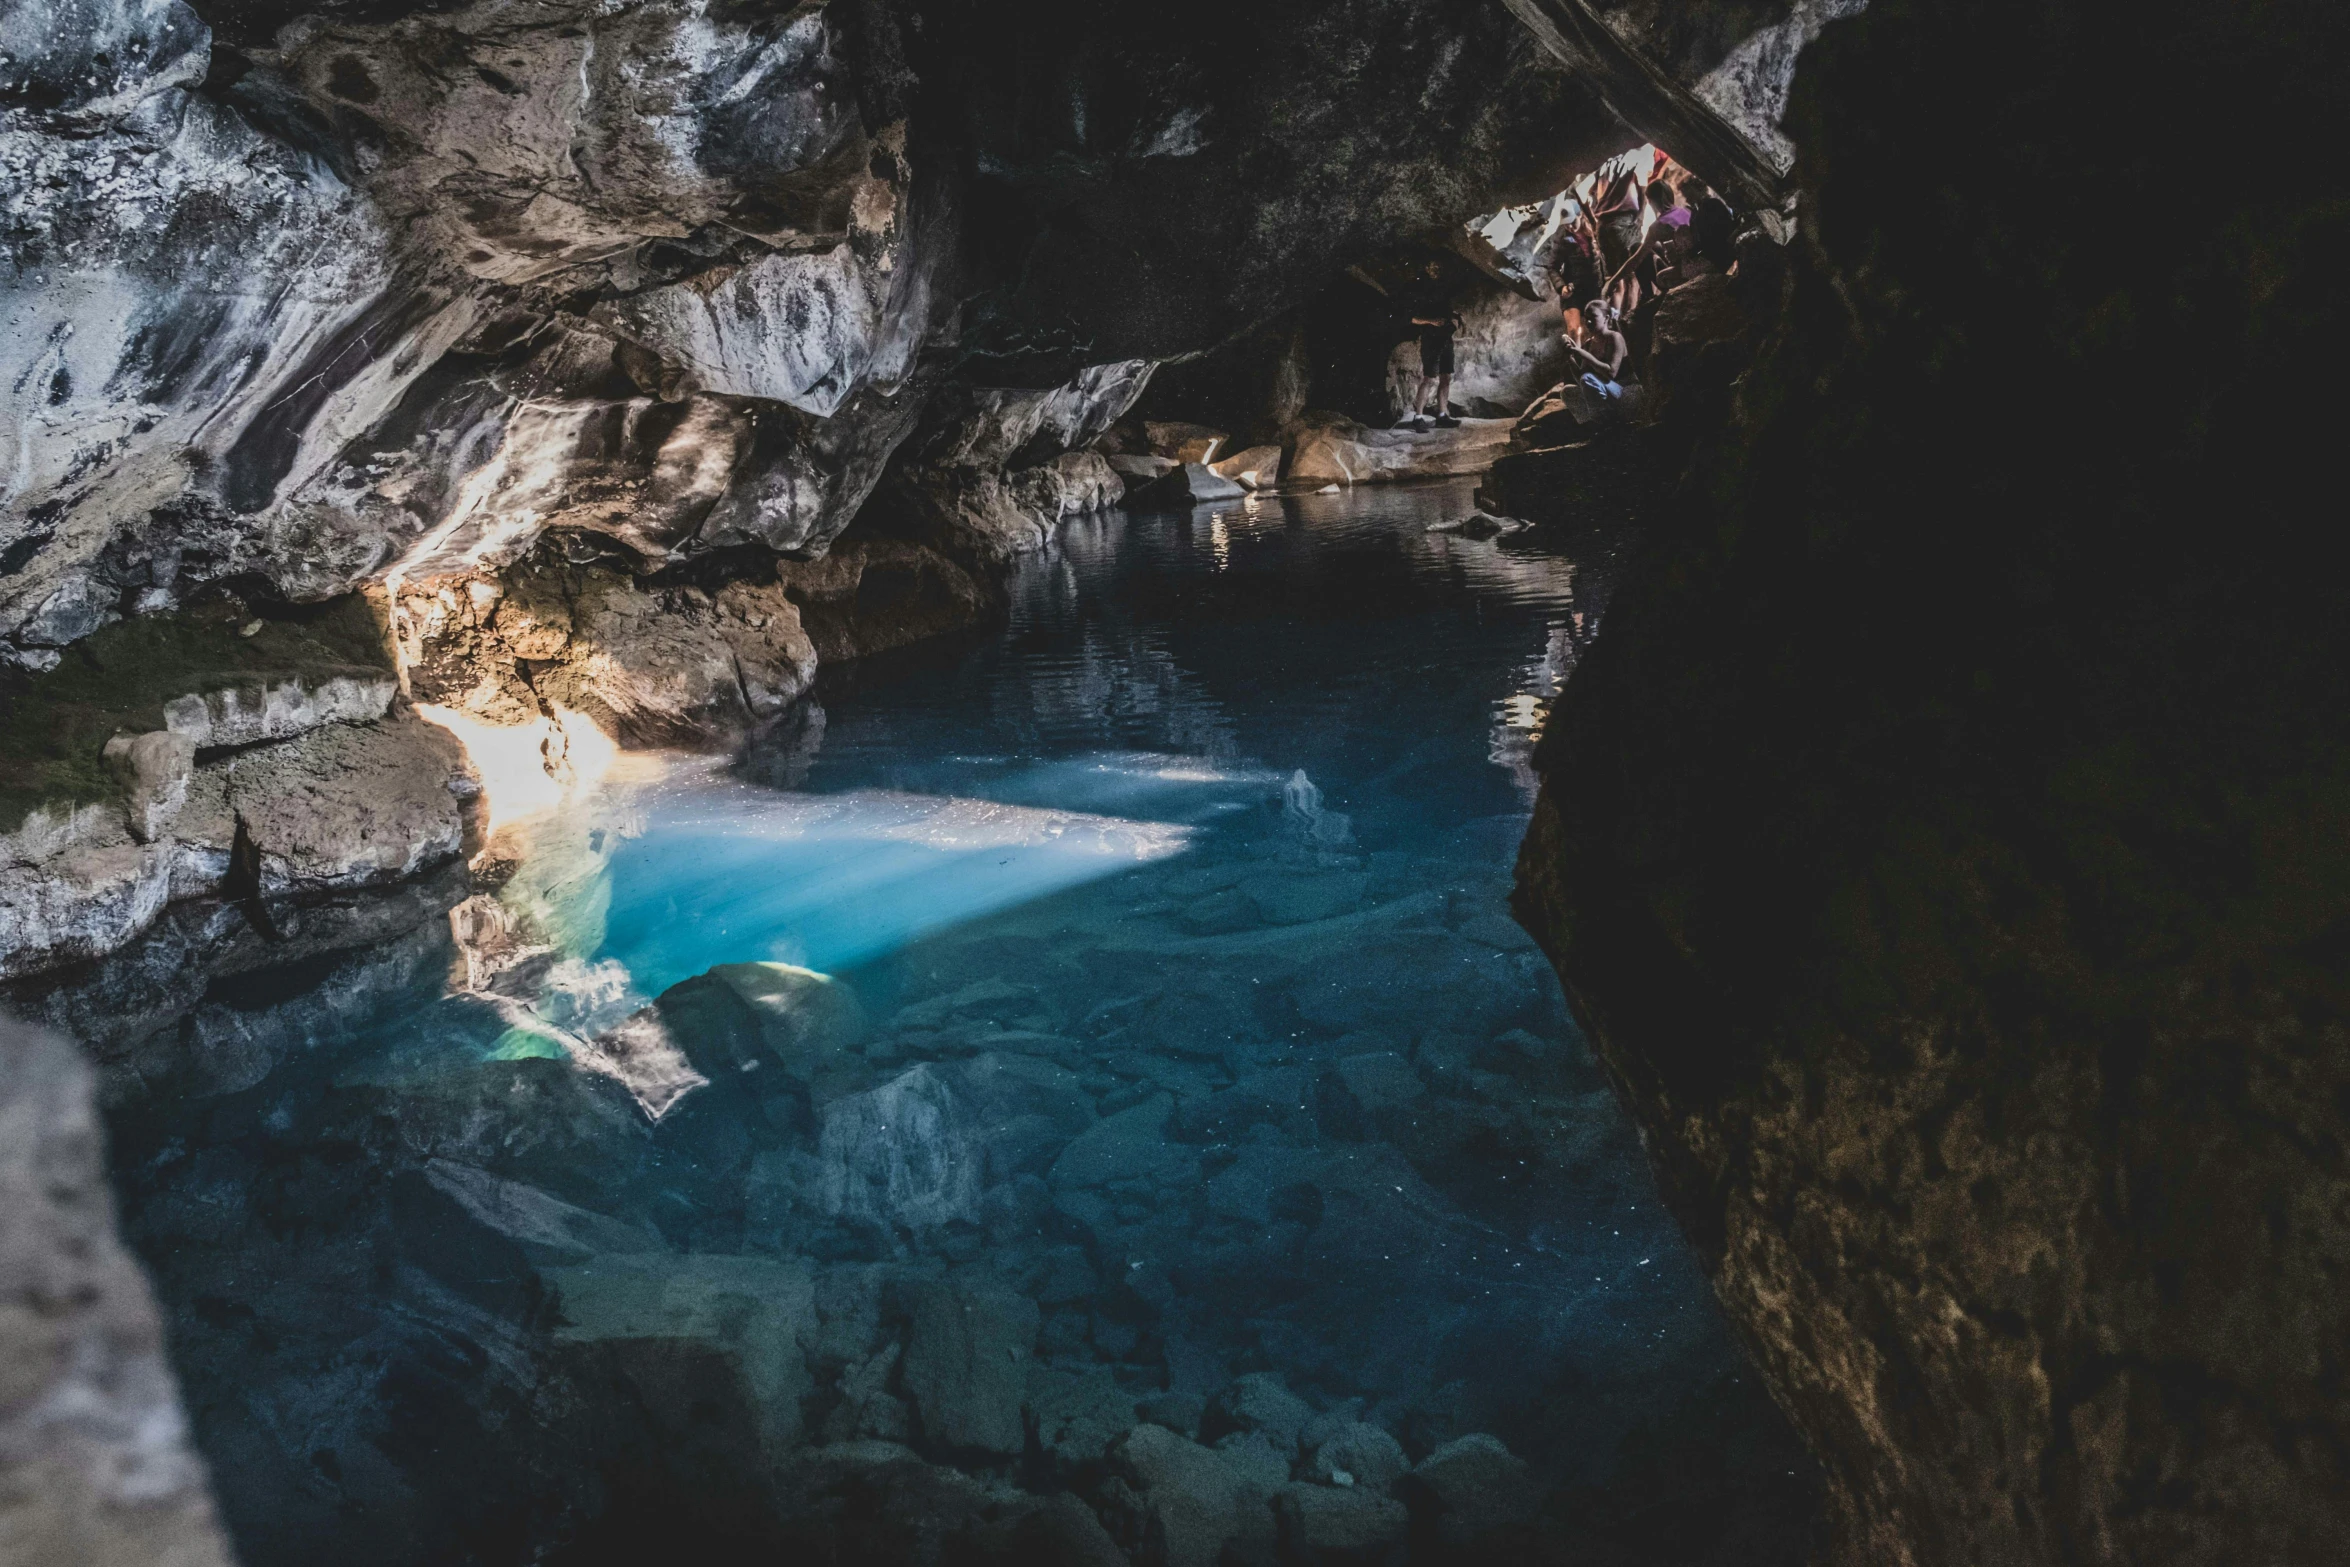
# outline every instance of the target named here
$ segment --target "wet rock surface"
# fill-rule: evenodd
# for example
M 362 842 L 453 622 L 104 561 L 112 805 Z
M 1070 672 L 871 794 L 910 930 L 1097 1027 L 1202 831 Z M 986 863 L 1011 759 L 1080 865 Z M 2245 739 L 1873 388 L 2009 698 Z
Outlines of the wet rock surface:
M 2292 500 L 2326 415 L 2293 391 L 2338 358 L 2348 317 L 2325 250 L 2340 177 L 2249 176 L 2155 107 L 2175 90 L 2257 97 L 2280 136 L 2314 133 L 2338 103 L 2342 18 L 2313 5 L 2245 17 L 2165 12 L 2108 37 L 2084 7 L 2034 11 L 2047 45 L 2022 60 L 1993 43 L 2020 8 L 1953 4 L 1870 10 L 1827 29 L 1797 86 L 1803 225 L 1789 323 L 1747 379 L 1738 418 L 1659 529 L 1657 570 L 1627 586 L 1552 724 L 1518 904 L 1548 945 L 1742 1337 L 1826 1467 L 1838 1530 L 1826 1559 L 1857 1563 L 2333 1561 L 2350 1535 L 2340 1461 L 2350 1411 L 2324 1345 L 2338 1342 L 2344 1001 L 2330 935 L 2344 920 L 2343 619 L 2316 565 L 2332 539 Z M 2007 181 L 2061 144 L 2077 177 L 2125 203 L 2211 177 L 2227 190 L 2193 238 L 2149 256 L 2110 228 L 2050 228 Z M 2035 394 L 2063 416 L 2015 420 L 1999 399 L 2017 362 L 2048 366 Z M 2197 374 L 2173 376 L 2161 344 L 2200 334 Z M 1971 335 L 1988 302 L 2017 329 L 1996 347 Z

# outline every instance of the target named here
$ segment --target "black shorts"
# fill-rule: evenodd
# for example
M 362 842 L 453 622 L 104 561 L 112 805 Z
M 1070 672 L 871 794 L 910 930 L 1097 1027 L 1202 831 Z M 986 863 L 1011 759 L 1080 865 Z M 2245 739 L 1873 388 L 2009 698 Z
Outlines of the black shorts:
M 1429 377 L 1448 376 L 1454 373 L 1455 365 L 1454 337 L 1450 332 L 1425 334 L 1421 339 L 1421 358 L 1422 374 Z

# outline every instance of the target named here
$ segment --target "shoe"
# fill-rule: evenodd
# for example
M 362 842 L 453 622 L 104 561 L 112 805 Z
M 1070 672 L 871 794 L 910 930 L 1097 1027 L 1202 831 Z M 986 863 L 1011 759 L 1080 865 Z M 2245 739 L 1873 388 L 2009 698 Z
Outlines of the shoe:
M 1424 417 L 1415 417 L 1410 422 L 1410 428 L 1416 433 L 1426 433 L 1430 428 L 1429 421 Z
M 1398 419 L 1391 428 L 1399 430 L 1420 427 L 1421 423 L 1420 416 L 1415 413 L 1407 413 Z
M 1437 428 L 1458 428 L 1462 422 L 1459 418 L 1448 413 L 1438 416 L 1433 422 Z

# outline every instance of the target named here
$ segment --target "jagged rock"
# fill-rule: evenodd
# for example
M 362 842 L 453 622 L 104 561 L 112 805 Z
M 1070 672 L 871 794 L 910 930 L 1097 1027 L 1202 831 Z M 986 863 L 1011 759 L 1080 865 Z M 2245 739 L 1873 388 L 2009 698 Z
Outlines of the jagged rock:
M 1285 1549 L 1308 1560 L 1322 1559 L 1319 1553 L 1348 1554 L 1369 1552 L 1402 1539 L 1411 1519 L 1405 1505 L 1373 1490 L 1293 1484 L 1280 1490 L 1274 1503 Z
M 1431 1508 L 1436 1538 L 1452 1548 L 1467 1548 L 1492 1533 L 1525 1524 L 1534 1517 L 1542 1500 L 1524 1461 L 1512 1454 L 1500 1440 L 1486 1433 L 1472 1433 L 1442 1445 L 1410 1472 L 1411 1492 Z
M 1293 433 L 1291 459 L 1286 477 L 1293 483 L 1312 484 L 1328 481 L 1353 484 L 1484 473 L 1507 449 L 1514 425 L 1510 419 L 1465 419 L 1457 428 L 1422 431 L 1373 429 L 1339 415 L 1309 414 Z
M 167 730 L 199 748 L 241 746 L 298 735 L 328 722 L 358 723 L 384 718 L 398 690 L 397 680 L 388 674 L 374 677 L 332 676 L 316 682 L 295 678 L 260 687 L 227 686 L 179 697 L 163 705 Z
M 1035 1302 L 1003 1290 L 965 1290 L 945 1283 L 919 1286 L 914 1293 L 911 1330 L 902 1366 L 902 1382 L 914 1405 L 923 1441 L 941 1449 L 1013 1456 L 1024 1450 L 1026 1436 L 1022 1414 L 1039 1320 Z
M 1465 517 L 1431 524 L 1427 531 L 1433 533 L 1451 533 L 1479 541 L 1487 541 L 1526 529 L 1531 525 L 1517 519 L 1497 516 L 1480 510 Z
M 1324 1485 L 1362 1488 L 1383 1493 L 1411 1467 L 1401 1446 L 1392 1435 L 1380 1427 L 1357 1421 L 1344 1425 L 1315 1444 L 1307 1472 Z
M 1248 492 L 1240 484 L 1217 474 L 1200 463 L 1188 462 L 1128 494 L 1123 503 L 1131 510 L 1175 510 L 1225 500 L 1241 499 Z
M 446 732 L 405 713 L 375 724 L 335 724 L 203 764 L 167 790 L 183 796 L 151 842 L 136 841 L 121 808 L 87 807 L 61 819 L 37 810 L 0 843 L 0 975 L 27 973 L 112 950 L 146 927 L 170 900 L 218 892 L 231 872 L 232 850 L 245 843 L 255 890 L 272 895 L 377 884 L 413 875 L 460 852 L 473 782 L 462 750 Z
M 784 584 L 731 582 L 713 594 L 697 587 L 650 588 L 610 565 L 575 566 L 543 550 L 500 579 L 444 578 L 410 584 L 400 594 L 398 623 L 414 695 L 503 726 L 536 721 L 549 703 L 583 714 L 611 736 L 639 746 L 701 741 L 779 714 L 804 693 L 814 674 L 817 655 Z
M 138 1264 L 116 1235 L 92 1071 L 71 1045 L 55 1035 L 0 1017 L 0 1547 L 12 1561 L 82 1567 L 154 1562 L 180 1567 L 226 1567 L 234 1558 L 213 1515 L 202 1462 L 191 1445 L 175 1378 L 165 1353 L 163 1323 Z

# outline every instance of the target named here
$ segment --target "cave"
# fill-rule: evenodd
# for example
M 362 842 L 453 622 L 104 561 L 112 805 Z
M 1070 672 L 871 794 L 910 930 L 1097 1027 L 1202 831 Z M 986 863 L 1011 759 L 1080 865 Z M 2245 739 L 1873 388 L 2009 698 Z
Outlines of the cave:
M 2313 0 L 2112 9 L 2063 0 L 1215 0 L 1179 13 L 1025 0 L 0 0 L 0 1516 L 0 1562 L 62 1567 L 823 1562 L 891 1567 L 1933 1567 L 2349 1561 L 2350 653 L 2323 464 L 2349 330 L 2338 135 L 2350 18 Z

